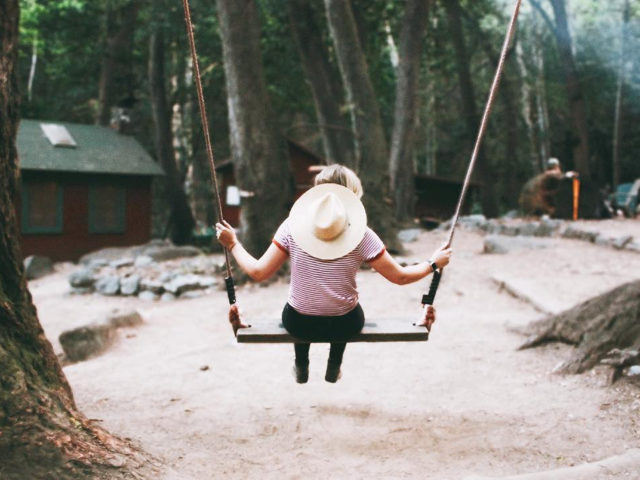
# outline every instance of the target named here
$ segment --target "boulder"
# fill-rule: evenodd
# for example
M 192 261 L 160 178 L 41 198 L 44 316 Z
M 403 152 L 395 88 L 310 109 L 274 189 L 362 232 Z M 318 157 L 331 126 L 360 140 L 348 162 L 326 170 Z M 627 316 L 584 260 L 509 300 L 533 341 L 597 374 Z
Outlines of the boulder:
M 144 252 L 145 255 L 159 262 L 179 258 L 192 257 L 204 254 L 200 249 L 192 246 L 176 246 L 170 245 L 168 246 L 154 246 L 147 248 Z
M 623 236 L 615 239 L 612 244 L 614 248 L 619 249 L 623 249 L 628 244 L 633 241 L 633 237 L 630 235 L 626 235 L 628 236 Z
M 164 287 L 162 282 L 157 280 L 147 279 L 143 278 L 140 282 L 140 291 L 149 291 L 155 294 L 160 294 L 164 292 Z
M 126 258 L 115 259 L 117 260 L 113 260 L 108 264 L 112 267 L 116 269 L 127 266 L 131 266 L 134 265 L 134 259 L 130 257 L 124 257 Z
M 115 309 L 106 317 L 106 322 L 116 328 L 125 327 L 133 327 L 141 325 L 143 322 L 143 318 L 137 310 L 121 310 Z
M 422 230 L 415 228 L 407 229 L 399 231 L 397 235 L 399 240 L 404 243 L 409 243 L 417 241 L 418 238 Z
M 77 328 L 62 333 L 58 339 L 66 356 L 71 362 L 81 361 L 97 355 L 105 351 L 115 340 L 117 335 L 116 328 L 107 322 L 100 322 Z
M 24 259 L 24 263 L 25 275 L 28 280 L 36 279 L 53 272 L 53 266 L 51 261 L 48 257 L 32 255 Z
M 143 290 L 138 293 L 138 297 L 140 300 L 147 301 L 153 301 L 158 300 L 158 295 L 152 292 L 153 291 Z
M 96 279 L 92 270 L 88 268 L 80 268 L 72 273 L 69 277 L 69 282 L 72 287 L 79 289 L 89 289 L 93 287 L 96 281 Z
M 178 275 L 169 282 L 164 284 L 164 290 L 175 295 L 180 295 L 188 291 L 208 288 L 213 286 L 217 283 L 214 277 L 189 274 L 187 275 Z
M 598 232 L 594 232 L 582 230 L 569 226 L 562 233 L 562 237 L 570 239 L 575 239 L 592 242 L 593 243 L 599 235 Z
M 154 262 L 153 258 L 147 255 L 140 255 L 135 259 L 134 264 L 135 267 L 142 267 L 150 265 Z
M 176 296 L 173 294 L 168 292 L 164 292 L 160 298 L 161 301 L 166 301 L 164 302 L 171 301 L 172 301 L 176 299 Z
M 117 295 L 120 289 L 120 278 L 117 276 L 110 275 L 108 276 L 102 277 L 97 280 L 94 285 L 97 292 L 103 295 L 110 296 Z
M 136 295 L 139 289 L 140 285 L 140 275 L 134 274 L 127 277 L 122 278 L 120 281 L 120 293 L 125 296 Z
M 496 235 L 489 235 L 485 237 L 484 242 L 483 253 L 492 254 L 504 254 L 513 250 L 524 249 L 536 249 L 547 248 L 548 244 L 545 240 L 529 237 L 516 237 Z

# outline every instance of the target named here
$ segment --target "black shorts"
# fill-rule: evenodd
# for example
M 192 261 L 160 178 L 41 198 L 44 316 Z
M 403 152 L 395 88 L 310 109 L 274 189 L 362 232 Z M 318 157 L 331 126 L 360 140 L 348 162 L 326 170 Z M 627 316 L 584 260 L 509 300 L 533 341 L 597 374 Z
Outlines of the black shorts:
M 363 310 L 359 304 L 352 310 L 346 314 L 338 316 L 321 316 L 305 315 L 298 312 L 287 303 L 284 308 L 282 314 L 282 322 L 284 327 L 291 335 L 298 339 L 309 342 L 348 342 L 349 339 L 360 332 L 363 328 L 365 319 Z

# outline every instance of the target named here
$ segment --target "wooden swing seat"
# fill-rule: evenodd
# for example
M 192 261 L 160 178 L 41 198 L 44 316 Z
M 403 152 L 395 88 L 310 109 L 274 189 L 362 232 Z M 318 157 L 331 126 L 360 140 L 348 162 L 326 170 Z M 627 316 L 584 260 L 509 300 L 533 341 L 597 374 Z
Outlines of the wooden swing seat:
M 361 332 L 347 341 L 350 342 L 404 342 L 427 341 L 429 333 L 425 327 L 415 326 L 410 320 L 393 318 L 374 319 L 370 322 L 366 322 Z M 252 327 L 239 329 L 237 333 L 237 343 L 300 343 L 305 342 L 295 338 L 289 334 L 279 320 L 267 320 L 252 322 Z

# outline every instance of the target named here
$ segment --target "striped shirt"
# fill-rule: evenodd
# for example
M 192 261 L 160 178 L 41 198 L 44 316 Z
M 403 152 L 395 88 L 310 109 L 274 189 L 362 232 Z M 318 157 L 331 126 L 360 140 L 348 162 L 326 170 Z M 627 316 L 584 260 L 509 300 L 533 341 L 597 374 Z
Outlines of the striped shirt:
M 346 314 L 358 305 L 358 295 L 356 281 L 356 274 L 362 262 L 370 262 L 382 256 L 385 251 L 385 247 L 381 239 L 371 229 L 367 227 L 364 237 L 358 246 L 345 256 L 331 260 L 323 260 L 313 257 L 301 249 L 292 238 L 287 218 L 280 226 L 273 239 L 274 244 L 289 255 L 291 267 L 291 282 L 289 292 L 288 303 L 298 312 L 305 315 L 337 316 Z

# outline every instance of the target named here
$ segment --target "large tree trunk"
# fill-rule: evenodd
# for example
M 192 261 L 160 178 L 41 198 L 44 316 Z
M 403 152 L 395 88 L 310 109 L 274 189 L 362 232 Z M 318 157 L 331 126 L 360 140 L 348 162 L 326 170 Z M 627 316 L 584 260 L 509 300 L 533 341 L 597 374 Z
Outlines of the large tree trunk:
M 105 33 L 104 50 L 102 56 L 99 85 L 98 104 L 98 110 L 96 116 L 96 124 L 108 126 L 111 120 L 111 109 L 114 105 L 115 101 L 114 97 L 116 84 L 122 77 L 126 77 L 130 62 L 133 38 L 138 13 L 141 6 L 139 0 L 134 0 L 115 11 L 111 7 L 111 2 L 107 2 L 105 16 Z M 120 24 L 116 30 L 115 24 Z
M 640 279 L 623 285 L 556 315 L 535 324 L 531 328 L 534 333 L 521 348 L 530 348 L 549 342 L 560 342 L 577 345 L 573 356 L 558 367 L 557 371 L 569 373 L 580 373 L 592 367 L 613 349 L 640 349 Z
M 134 453 L 125 443 L 97 427 L 77 411 L 71 391 L 51 346 L 41 327 L 25 280 L 18 241 L 20 237 L 15 213 L 14 202 L 18 194 L 18 161 L 16 147 L 16 137 L 18 122 L 18 85 L 15 67 L 18 48 L 18 0 L 0 1 L 0 366 L 0 476 L 3 480 L 93 478 L 123 478 L 127 471 L 128 458 L 124 456 Z M 114 468 L 121 462 L 125 468 Z
M 630 16 L 629 0 L 625 0 L 623 12 L 623 21 L 621 29 L 620 42 L 620 53 L 616 93 L 614 116 L 614 123 L 612 149 L 612 184 L 614 189 L 620 182 L 620 165 L 619 158 L 620 148 L 621 128 L 622 106 L 623 88 L 625 81 L 625 69 L 627 53 L 627 35 Z
M 260 31 L 258 13 L 254 0 L 216 0 L 222 41 L 229 116 L 231 148 L 237 182 L 242 190 L 253 192 L 255 196 L 243 199 L 241 214 L 242 239 L 247 250 L 256 255 L 261 253 L 268 246 L 277 227 L 286 216 L 292 201 L 292 183 L 286 144 L 277 127 L 277 123 L 269 101 L 264 75 L 260 44 Z
M 446 0 L 444 4 L 447 14 L 450 32 L 455 51 L 455 60 L 462 103 L 468 141 L 467 147 L 470 154 L 477 135 L 480 123 L 476 107 L 475 94 L 470 71 L 470 58 L 468 54 L 461 23 L 461 8 L 458 0 Z M 482 184 L 481 191 L 481 202 L 484 214 L 488 217 L 495 217 L 499 214 L 495 191 L 495 179 L 490 165 L 482 147 L 481 146 L 477 160 L 477 174 Z
M 347 102 L 350 108 L 355 132 L 359 175 L 365 192 L 363 199 L 367 212 L 370 226 L 381 236 L 389 249 L 396 250 L 401 248 L 396 235 L 396 224 L 390 203 L 388 165 L 389 151 L 383 128 L 377 99 L 369 75 L 368 66 L 360 42 L 349 0 L 324 0 L 327 17 L 343 82 L 347 95 Z
M 391 139 L 390 170 L 391 189 L 394 197 L 394 207 L 396 216 L 401 222 L 413 218 L 415 198 L 414 177 L 415 170 L 414 161 L 416 138 L 416 130 L 419 116 L 421 95 L 419 88 L 420 68 L 424 42 L 424 37 L 428 20 L 429 7 L 432 0 L 407 0 L 400 36 L 399 53 L 399 65 L 397 71 L 397 76 L 394 118 L 394 126 Z
M 576 138 L 573 147 L 574 167 L 580 174 L 582 178 L 586 179 L 590 177 L 588 131 L 584 96 L 575 64 L 572 48 L 572 40 L 569 30 L 565 4 L 565 0 L 550 0 L 554 11 L 556 22 L 555 34 L 559 52 L 560 62 L 563 67 L 569 103 L 570 114 Z
M 318 22 L 316 10 L 307 0 L 287 0 L 290 23 L 294 38 L 300 57 L 305 76 L 311 90 L 316 114 L 322 139 L 325 156 L 329 163 L 339 163 L 354 168 L 355 164 L 351 131 L 348 122 L 341 113 L 340 99 L 343 98 L 341 85 L 337 82 L 328 59 L 328 53 L 322 38 L 322 33 Z
M 172 241 L 177 244 L 185 244 L 191 242 L 193 229 L 195 224 L 184 187 L 183 176 L 176 164 L 176 157 L 173 145 L 173 134 L 171 126 L 171 114 L 167 99 L 165 79 L 164 15 L 165 7 L 165 0 L 154 0 L 153 9 L 152 30 L 150 38 L 149 71 L 149 80 L 154 126 L 154 136 L 156 151 L 156 156 L 165 173 L 165 191 L 167 198 L 167 202 L 171 209 L 169 220 Z

